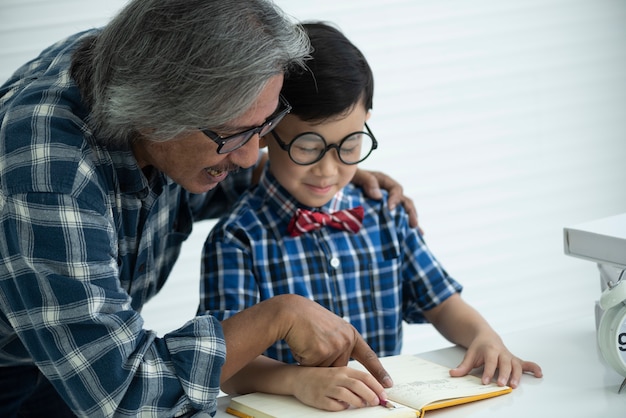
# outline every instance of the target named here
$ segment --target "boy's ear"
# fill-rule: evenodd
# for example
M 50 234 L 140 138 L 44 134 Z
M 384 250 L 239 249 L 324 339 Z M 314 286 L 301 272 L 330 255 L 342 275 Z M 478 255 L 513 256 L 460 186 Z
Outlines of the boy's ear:
M 367 122 L 371 116 L 371 112 L 369 109 L 366 114 L 365 121 Z
M 259 139 L 259 148 L 264 148 L 268 146 L 266 138 L 267 138 L 267 134 Z

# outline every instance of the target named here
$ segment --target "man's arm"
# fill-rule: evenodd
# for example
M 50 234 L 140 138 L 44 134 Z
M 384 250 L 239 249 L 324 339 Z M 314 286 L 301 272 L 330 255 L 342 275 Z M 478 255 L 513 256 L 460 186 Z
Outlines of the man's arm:
M 155 333 L 144 329 L 141 315 L 131 307 L 131 298 L 121 283 L 116 249 L 118 242 L 112 240 L 115 224 L 104 212 L 92 209 L 106 207 L 98 198 L 98 193 L 90 193 L 84 200 L 53 193 L 10 194 L 0 205 L 0 234 L 4 239 L 0 245 L 0 296 L 4 321 L 0 318 L 0 334 L 6 341 L 19 341 L 0 350 L 4 365 L 14 359 L 26 364 L 36 362 L 42 372 L 77 415 L 103 415 L 124 411 L 128 414 L 140 415 L 145 411 L 154 411 L 171 417 L 187 408 L 210 411 L 219 392 L 219 375 L 225 356 L 225 346 L 220 324 L 211 317 L 197 317 L 159 339 Z
M 277 340 L 285 339 L 300 364 L 307 366 L 345 366 L 351 357 L 363 364 L 384 387 L 392 386 L 391 379 L 375 354 L 358 333 L 353 326 L 316 303 L 298 295 L 280 295 L 262 302 L 223 321 L 222 325 L 227 348 L 227 359 L 222 369 L 221 382 L 225 382 L 243 367 L 254 359 Z

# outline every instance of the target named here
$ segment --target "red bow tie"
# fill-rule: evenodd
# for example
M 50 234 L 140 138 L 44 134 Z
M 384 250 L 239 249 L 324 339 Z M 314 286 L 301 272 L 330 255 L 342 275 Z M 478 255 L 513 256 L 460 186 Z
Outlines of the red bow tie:
M 364 214 L 364 210 L 362 206 L 358 206 L 354 208 L 338 211 L 331 214 L 320 212 L 315 212 L 304 209 L 297 209 L 296 213 L 291 220 L 288 229 L 289 234 L 294 237 L 313 230 L 319 229 L 323 226 L 330 226 L 335 228 L 349 231 L 354 233 L 358 231 L 361 227 Z

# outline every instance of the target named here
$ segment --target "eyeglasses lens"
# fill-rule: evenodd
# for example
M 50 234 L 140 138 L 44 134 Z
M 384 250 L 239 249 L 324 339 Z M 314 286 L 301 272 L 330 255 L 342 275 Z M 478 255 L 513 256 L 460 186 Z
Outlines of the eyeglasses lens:
M 221 154 L 231 152 L 245 145 L 254 135 L 258 133 L 260 137 L 265 135 L 272 131 L 275 127 L 284 117 L 291 110 L 291 106 L 281 98 L 281 103 L 283 107 L 278 113 L 271 117 L 261 126 L 231 136 L 224 140 L 221 147 L 218 152 Z

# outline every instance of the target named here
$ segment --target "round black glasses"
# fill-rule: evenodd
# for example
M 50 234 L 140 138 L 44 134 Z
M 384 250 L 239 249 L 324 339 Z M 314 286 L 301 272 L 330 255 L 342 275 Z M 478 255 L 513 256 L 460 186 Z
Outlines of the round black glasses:
M 281 94 L 279 97 L 279 109 L 265 121 L 262 125 L 234 134 L 223 137 L 211 130 L 204 128 L 199 128 L 206 136 L 218 144 L 217 154 L 226 154 L 244 146 L 255 134 L 262 136 L 266 135 L 291 111 L 292 107 Z
M 285 143 L 275 131 L 272 131 L 272 135 L 281 149 L 288 152 L 290 159 L 295 163 L 299 165 L 310 165 L 320 161 L 329 150 L 335 148 L 339 158 L 342 163 L 349 165 L 357 164 L 366 159 L 377 146 L 377 142 L 369 127 L 365 123 L 366 132 L 361 131 L 352 133 L 343 138 L 338 144 L 327 144 L 326 140 L 320 135 L 314 132 L 307 132 L 297 135 L 289 144 Z

